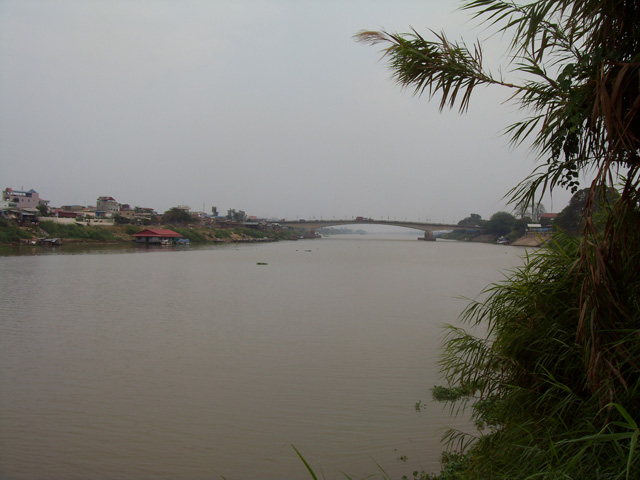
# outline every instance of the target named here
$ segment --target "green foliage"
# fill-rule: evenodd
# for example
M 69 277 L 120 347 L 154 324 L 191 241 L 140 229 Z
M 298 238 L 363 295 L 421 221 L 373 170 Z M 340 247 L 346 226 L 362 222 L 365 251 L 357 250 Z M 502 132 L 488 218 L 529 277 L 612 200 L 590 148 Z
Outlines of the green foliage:
M 50 221 L 41 221 L 39 227 L 48 234 L 49 237 L 72 238 L 99 241 L 111 241 L 116 240 L 115 236 L 109 231 L 101 227 L 95 226 L 87 226 L 76 224 L 61 224 Z
M 175 227 L 176 226 L 170 226 L 171 229 L 180 234 L 184 237 L 188 239 L 190 243 L 198 244 L 201 243 L 205 243 L 209 241 L 207 237 L 200 231 L 195 229 Z
M 130 224 L 125 227 L 125 233 L 129 235 L 132 235 L 140 232 L 141 230 L 142 232 L 142 228 L 134 225 L 133 225 Z
M 471 393 L 468 388 L 464 388 L 459 386 L 453 387 L 434 386 L 432 389 L 432 395 L 435 400 L 441 402 L 452 402 L 457 401 L 467 396 Z
M 479 214 L 471 213 L 470 216 L 469 216 L 458 222 L 458 225 L 460 226 L 481 227 L 485 222 L 481 217 Z
M 215 237 L 221 239 L 227 239 L 231 237 L 231 231 L 227 229 L 215 229 L 214 232 Z
M 19 243 L 23 239 L 30 239 L 34 236 L 32 234 L 16 225 L 4 219 L 0 219 L 0 243 L 6 243 L 4 244 L 15 243 Z
M 511 232 L 516 225 L 516 218 L 511 214 L 507 212 L 497 212 L 491 216 L 491 217 L 486 223 L 485 227 L 487 232 L 494 235 L 500 236 L 505 235 Z
M 640 478 L 640 459 L 638 451 L 640 408 L 640 228 L 640 58 L 640 1 L 542 0 L 521 4 L 499 0 L 468 0 L 461 6 L 487 27 L 493 27 L 508 43 L 509 68 L 496 77 L 483 67 L 483 51 L 479 41 L 470 50 L 464 42 L 450 42 L 443 33 L 429 41 L 415 31 L 407 35 L 379 32 L 361 32 L 358 39 L 373 44 L 386 44 L 385 53 L 397 82 L 419 94 L 441 95 L 440 108 L 458 105 L 461 111 L 468 108 L 472 93 L 478 85 L 497 85 L 512 91 L 511 99 L 528 115 L 505 129 L 515 145 L 529 139 L 542 164 L 508 194 L 522 212 L 538 204 L 541 195 L 559 186 L 581 195 L 581 206 L 572 206 L 566 224 L 581 235 L 574 240 L 559 234 L 551 247 L 532 257 L 503 283 L 489 287 L 484 302 L 473 302 L 462 316 L 470 325 L 483 324 L 490 330 L 487 338 L 476 337 L 451 326 L 442 367 L 449 386 L 467 388 L 475 395 L 470 404 L 474 420 L 481 430 L 475 438 L 452 430 L 446 438 L 468 461 L 459 478 L 494 478 L 623 479 Z M 600 208 L 616 178 L 621 179 L 620 196 L 606 208 Z M 589 173 L 595 178 L 588 190 L 578 193 L 580 173 Z
M 524 218 L 517 219 L 514 223 L 511 231 L 508 236 L 513 236 L 514 240 L 524 235 L 527 229 L 527 225 L 533 222 L 531 218 L 525 216 Z
M 313 480 L 318 480 L 318 476 L 314 470 L 303 456 L 295 446 L 291 445 L 298 457 L 302 462 L 306 468 L 308 473 Z M 391 480 L 391 478 L 387 472 L 379 465 L 376 465 L 380 471 L 380 475 L 379 475 L 382 480 Z M 352 480 L 352 477 L 345 473 L 341 472 L 344 477 L 348 480 Z M 406 457 L 402 456 L 398 459 L 406 462 Z M 323 473 L 322 478 L 325 478 Z
M 49 216 L 49 210 L 48 206 L 44 203 L 41 203 L 36 207 L 38 211 L 40 216 Z
M 114 218 L 114 223 L 117 225 L 125 225 L 130 224 L 132 223 L 132 219 L 126 217 L 115 213 Z
M 265 237 L 265 233 L 259 230 L 248 228 L 238 228 L 233 230 L 235 231 L 235 232 L 241 235 L 247 236 L 253 238 L 263 238 Z
M 312 479 L 317 480 L 318 480 L 318 478 L 315 473 L 311 466 L 310 466 L 306 460 L 298 450 L 295 446 L 292 445 L 292 447 L 301 461 L 302 461 L 310 475 Z
M 144 226 L 152 225 L 156 225 L 160 223 L 161 223 L 161 218 L 155 215 L 151 215 L 153 216 L 145 217 L 136 217 L 132 220 L 138 225 L 146 225 Z M 139 209 L 141 207 L 135 207 Z
M 568 205 L 559 213 L 554 222 L 555 227 L 570 235 L 578 235 L 584 227 L 583 214 L 585 207 L 590 200 L 590 189 L 586 188 L 575 193 L 572 197 Z M 606 221 L 606 217 L 615 203 L 620 198 L 620 194 L 613 188 L 607 188 L 603 197 L 596 200 L 593 209 L 593 214 L 600 219 L 599 223 L 601 230 Z
M 469 235 L 467 231 L 455 230 L 444 235 L 444 238 L 451 240 L 456 240 L 463 241 L 468 239 Z M 480 231 L 478 231 L 478 236 L 480 233 Z M 474 234 L 475 236 L 475 231 Z
M 469 455 L 469 465 L 464 478 L 525 478 L 538 475 L 553 478 L 637 478 L 640 474 L 640 453 L 635 446 L 639 432 L 636 419 L 640 418 L 640 345 L 636 337 L 640 327 L 640 284 L 635 264 L 627 266 L 628 272 L 613 280 L 624 304 L 619 306 L 630 316 L 624 327 L 615 318 L 606 331 L 607 344 L 599 346 L 607 353 L 608 362 L 615 366 L 615 372 L 597 385 L 592 381 L 588 360 L 591 345 L 577 342 L 576 330 L 581 321 L 580 315 L 581 281 L 587 272 L 574 272 L 582 250 L 580 241 L 560 236 L 551 247 L 530 257 L 525 266 L 513 272 L 505 282 L 488 287 L 486 300 L 472 302 L 463 315 L 463 321 L 472 326 L 483 324 L 489 328 L 489 338 L 476 337 L 459 328 L 449 327 L 442 364 L 443 372 L 448 383 L 473 393 L 472 417 L 482 434 L 478 437 L 471 437 L 460 432 L 450 431 L 447 438 L 451 447 L 462 448 Z M 458 401 L 455 395 L 444 395 L 441 400 Z M 637 243 L 630 250 L 637 252 Z
M 229 209 L 227 213 L 227 219 L 232 220 L 238 222 L 243 222 L 245 221 L 247 217 L 246 213 L 242 210 Z
M 411 478 L 414 480 L 460 480 L 464 478 L 464 473 L 469 467 L 470 456 L 467 454 L 462 454 L 455 452 L 443 452 L 441 458 L 442 471 L 438 474 L 430 474 L 423 471 L 414 471 Z M 403 476 L 401 480 L 410 480 L 408 476 Z
M 515 145 L 533 136 L 533 148 L 546 163 L 511 191 L 511 197 L 521 206 L 533 205 L 543 192 L 558 186 L 577 191 L 579 173 L 594 170 L 602 183 L 620 169 L 637 169 L 640 165 L 640 110 L 635 106 L 640 88 L 637 80 L 640 69 L 639 32 L 636 27 L 640 22 L 640 4 L 621 0 L 604 3 L 591 0 L 541 0 L 522 5 L 501 0 L 468 0 L 461 6 L 486 26 L 495 28 L 506 41 L 509 70 L 502 70 L 497 78 L 483 66 L 484 51 L 479 41 L 470 49 L 464 41 L 450 41 L 444 33 L 433 33 L 432 41 L 415 32 L 404 35 L 380 31 L 363 31 L 356 36 L 358 40 L 371 44 L 385 44 L 383 52 L 397 81 L 402 87 L 413 88 L 416 94 L 441 95 L 440 108 L 458 106 L 461 111 L 468 109 L 471 96 L 478 86 L 499 86 L 512 92 L 511 100 L 531 114 L 505 129 Z
M 177 207 L 173 207 L 166 211 L 163 215 L 163 222 L 167 223 L 178 224 L 184 224 L 193 222 L 193 218 L 188 211 Z
M 292 228 L 288 227 L 280 230 L 272 230 L 271 233 L 276 239 L 283 240 L 289 240 L 294 233 L 296 231 Z

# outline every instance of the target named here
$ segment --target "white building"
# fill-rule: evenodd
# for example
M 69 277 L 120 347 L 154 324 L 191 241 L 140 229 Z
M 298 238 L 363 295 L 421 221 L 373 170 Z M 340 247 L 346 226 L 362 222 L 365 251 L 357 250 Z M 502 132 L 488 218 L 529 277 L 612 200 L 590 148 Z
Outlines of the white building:
M 112 197 L 102 196 L 97 199 L 96 208 L 96 216 L 111 216 L 116 213 L 120 212 L 120 204 Z
M 27 191 L 14 190 L 8 186 L 3 192 L 2 200 L 5 201 L 14 203 L 16 208 L 36 208 L 42 204 L 47 205 L 49 201 L 41 199 L 36 191 L 32 189 Z

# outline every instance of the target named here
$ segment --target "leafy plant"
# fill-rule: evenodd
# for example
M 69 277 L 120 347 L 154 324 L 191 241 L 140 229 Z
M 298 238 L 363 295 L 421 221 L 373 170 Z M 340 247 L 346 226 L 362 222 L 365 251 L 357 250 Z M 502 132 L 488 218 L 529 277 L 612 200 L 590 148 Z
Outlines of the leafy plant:
M 542 0 L 521 4 L 499 0 L 467 0 L 461 7 L 508 40 L 509 70 L 497 77 L 484 68 L 482 46 L 450 41 L 444 33 L 434 33 L 431 41 L 414 30 L 404 35 L 382 31 L 362 31 L 357 38 L 370 44 L 382 44 L 394 76 L 402 87 L 413 88 L 416 94 L 440 95 L 440 108 L 457 106 L 462 112 L 469 107 L 471 96 L 478 86 L 498 86 L 509 90 L 526 117 L 505 128 L 514 145 L 529 138 L 542 164 L 507 194 L 519 210 L 535 209 L 543 193 L 561 187 L 577 193 L 579 173 L 590 172 L 595 178 L 588 190 L 580 213 L 580 237 L 573 240 L 560 234 L 549 248 L 528 258 L 524 267 L 512 273 L 503 283 L 487 287 L 485 300 L 472 302 L 462 316 L 471 326 L 481 323 L 489 329 L 488 337 L 476 337 L 459 328 L 450 327 L 442 367 L 451 395 L 443 400 L 468 404 L 479 431 L 475 437 L 451 430 L 445 437 L 450 447 L 459 451 L 466 463 L 455 478 L 640 478 L 640 459 L 637 448 L 640 401 L 640 191 L 640 2 L 622 0 Z M 608 208 L 598 211 L 616 181 L 621 194 Z M 466 395 L 455 398 L 456 388 L 462 388 Z
M 627 388 L 616 388 L 616 404 L 601 405 L 601 395 L 611 390 L 611 385 L 603 384 L 594 392 L 589 377 L 588 351 L 576 340 L 576 328 L 579 323 L 580 283 L 573 270 L 580 256 L 580 241 L 559 236 L 550 247 L 530 257 L 525 266 L 515 271 L 502 283 L 489 286 L 485 292 L 487 299 L 471 302 L 461 317 L 468 325 L 484 324 L 489 330 L 489 337 L 476 337 L 459 328 L 449 326 L 442 366 L 445 378 L 450 385 L 466 385 L 465 389 L 454 387 L 446 394 L 433 392 L 439 401 L 459 401 L 470 392 L 473 396 L 471 415 L 479 430 L 476 437 L 452 430 L 446 435 L 450 446 L 471 454 L 466 478 L 522 478 L 539 474 L 572 478 L 622 478 L 640 475 L 640 456 L 636 450 L 638 427 L 634 419 L 640 416 L 640 376 L 637 371 L 640 347 L 636 337 L 638 329 L 609 331 L 612 344 L 607 346 L 611 360 L 615 361 Z M 640 310 L 637 299 L 630 300 L 629 311 L 638 322 Z M 624 345 L 625 356 L 614 353 Z

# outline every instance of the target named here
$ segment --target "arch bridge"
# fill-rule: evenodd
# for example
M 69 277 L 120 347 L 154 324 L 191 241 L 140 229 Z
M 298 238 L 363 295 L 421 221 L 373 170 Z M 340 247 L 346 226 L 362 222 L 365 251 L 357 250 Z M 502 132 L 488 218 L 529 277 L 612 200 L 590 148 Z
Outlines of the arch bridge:
M 439 223 L 433 223 L 406 221 L 386 220 L 376 220 L 368 218 L 357 218 L 359 219 L 337 220 L 307 220 L 281 221 L 280 224 L 284 226 L 290 226 L 296 228 L 309 230 L 310 231 L 319 228 L 349 225 L 383 225 L 408 228 L 424 231 L 426 240 L 434 240 L 433 232 L 443 230 L 467 230 L 471 227 Z

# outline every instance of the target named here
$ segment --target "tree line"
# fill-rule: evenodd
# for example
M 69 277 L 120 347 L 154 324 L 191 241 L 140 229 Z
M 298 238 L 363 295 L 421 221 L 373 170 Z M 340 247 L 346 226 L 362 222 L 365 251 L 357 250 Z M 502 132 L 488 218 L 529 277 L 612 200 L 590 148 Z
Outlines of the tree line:
M 570 236 L 578 236 L 584 226 L 584 219 L 582 214 L 589 199 L 590 188 L 583 188 L 575 193 L 568 204 L 553 218 L 542 215 L 547 212 L 542 204 L 538 204 L 534 215 L 530 216 L 526 210 L 520 210 L 513 213 L 502 211 L 494 213 L 488 220 L 484 220 L 479 214 L 473 213 L 458 222 L 458 226 L 467 226 L 471 229 L 476 229 L 493 236 L 506 236 L 511 242 L 524 235 L 529 224 L 539 224 L 543 227 L 548 227 L 555 233 L 561 232 Z M 608 187 L 603 198 L 597 201 L 593 208 L 594 221 L 602 227 L 606 221 L 607 216 L 620 197 L 619 191 L 612 187 Z

